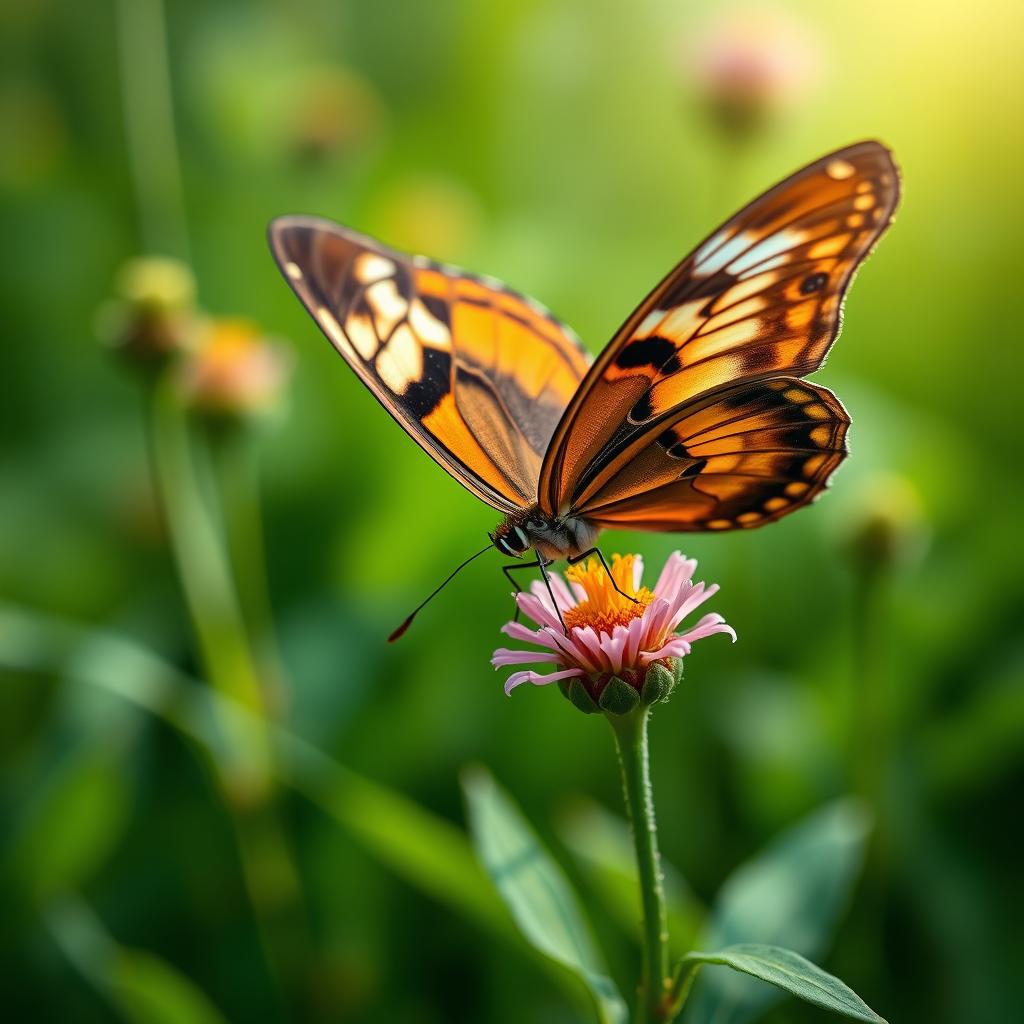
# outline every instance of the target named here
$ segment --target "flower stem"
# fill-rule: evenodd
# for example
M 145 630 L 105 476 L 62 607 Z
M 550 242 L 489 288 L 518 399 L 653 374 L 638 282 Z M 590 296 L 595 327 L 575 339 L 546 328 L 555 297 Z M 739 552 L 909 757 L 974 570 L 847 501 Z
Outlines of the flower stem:
M 643 960 L 636 1019 L 638 1023 L 663 1021 L 663 1001 L 669 985 L 668 972 L 668 944 L 667 917 L 657 839 L 657 830 L 650 777 L 647 728 L 650 710 L 646 706 L 621 716 L 607 715 L 613 727 L 622 771 L 625 799 L 632 828 L 643 914 Z

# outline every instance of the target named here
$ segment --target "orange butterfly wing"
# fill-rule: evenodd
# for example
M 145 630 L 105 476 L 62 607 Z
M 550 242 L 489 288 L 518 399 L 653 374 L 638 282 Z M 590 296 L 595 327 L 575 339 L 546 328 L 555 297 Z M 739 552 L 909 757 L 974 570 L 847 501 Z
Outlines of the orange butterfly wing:
M 794 378 L 775 378 L 730 389 L 711 402 L 690 404 L 669 420 L 654 439 L 644 436 L 620 458 L 584 483 L 579 513 L 603 527 L 676 532 L 756 527 L 772 522 L 808 503 L 818 494 L 846 454 L 845 439 L 850 417 L 829 390 Z
M 800 170 L 744 208 L 667 275 L 633 313 L 592 366 L 557 427 L 542 466 L 538 497 L 546 514 L 587 513 L 594 478 L 612 475 L 640 450 L 653 451 L 657 438 L 694 404 L 709 412 L 726 389 L 783 375 L 802 376 L 820 367 L 841 326 L 841 301 L 855 271 L 890 223 L 899 195 L 899 174 L 887 150 L 876 142 L 865 142 L 834 152 Z M 666 518 L 666 529 L 706 528 L 707 521 L 692 513 Z M 846 415 L 834 399 L 824 403 L 835 426 L 845 429 Z M 734 500 L 729 512 L 707 506 L 707 517 L 732 520 L 739 505 Z M 690 494 L 692 484 L 660 494 Z M 823 486 L 828 473 L 811 481 L 816 490 Z M 633 509 L 643 504 L 642 496 L 634 497 Z M 831 469 L 840 460 L 826 457 Z
M 329 340 L 389 412 L 436 461 L 479 498 L 506 514 L 533 503 L 542 459 L 554 430 L 590 363 L 574 334 L 538 304 L 489 279 L 484 280 L 421 257 L 409 257 L 324 219 L 304 217 L 285 217 L 274 220 L 269 227 L 270 246 L 281 271 Z

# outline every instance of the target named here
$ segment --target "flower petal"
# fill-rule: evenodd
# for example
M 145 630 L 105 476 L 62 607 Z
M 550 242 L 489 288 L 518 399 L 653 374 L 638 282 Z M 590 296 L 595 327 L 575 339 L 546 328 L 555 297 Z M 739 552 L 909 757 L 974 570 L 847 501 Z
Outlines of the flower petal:
M 523 650 L 514 650 L 506 648 L 498 648 L 491 657 L 491 664 L 496 668 L 503 667 L 513 664 L 548 663 L 560 663 L 561 659 L 557 652 L 543 652 Z
M 561 623 L 547 593 L 541 594 L 520 592 L 516 597 L 517 604 L 523 612 L 540 625 L 561 629 Z
M 691 643 L 717 633 L 725 633 L 731 636 L 732 642 L 736 643 L 737 637 L 734 629 L 726 623 L 723 617 L 717 613 L 708 613 L 692 628 L 680 637 Z
M 670 599 L 676 595 L 680 587 L 691 579 L 697 567 L 697 560 L 684 558 L 679 551 L 675 551 L 669 556 L 656 584 L 653 589 L 653 593 L 659 597 L 665 597 Z
M 567 669 L 562 671 L 546 674 L 540 674 L 530 671 L 524 671 L 513 673 L 506 682 L 504 688 L 506 695 L 510 695 L 512 690 L 523 683 L 528 682 L 538 686 L 545 685 L 562 679 L 575 677 L 583 675 L 582 669 Z

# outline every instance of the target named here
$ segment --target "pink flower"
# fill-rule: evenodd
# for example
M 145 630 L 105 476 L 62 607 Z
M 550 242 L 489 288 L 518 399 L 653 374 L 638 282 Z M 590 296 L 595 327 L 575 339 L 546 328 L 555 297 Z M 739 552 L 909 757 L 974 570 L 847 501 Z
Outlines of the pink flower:
M 728 633 L 735 642 L 736 634 L 719 613 L 708 613 L 686 632 L 675 632 L 685 618 L 717 592 L 718 586 L 692 582 L 697 563 L 676 552 L 669 557 L 652 591 L 641 585 L 643 563 L 641 555 L 613 556 L 611 567 L 614 583 L 597 557 L 566 570 L 568 582 L 555 572 L 549 574 L 557 611 L 543 581 L 534 581 L 530 592 L 515 595 L 519 609 L 540 626 L 536 630 L 517 622 L 508 622 L 501 631 L 515 640 L 538 646 L 541 650 L 498 648 L 491 659 L 495 668 L 523 664 L 547 664 L 552 670 L 541 674 L 531 669 L 512 672 L 505 684 L 506 694 L 524 682 L 540 685 L 579 678 L 591 699 L 597 702 L 608 683 L 617 676 L 639 692 L 650 667 L 658 662 L 673 670 L 672 660 L 689 654 L 693 642 L 716 633 Z

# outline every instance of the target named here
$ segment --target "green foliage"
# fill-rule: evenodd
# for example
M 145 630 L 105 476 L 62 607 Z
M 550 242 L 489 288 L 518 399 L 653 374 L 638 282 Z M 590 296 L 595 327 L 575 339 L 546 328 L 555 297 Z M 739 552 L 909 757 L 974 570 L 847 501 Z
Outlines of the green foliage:
M 746 942 L 785 947 L 805 956 L 818 956 L 826 949 L 841 913 L 846 910 L 862 862 L 865 844 L 870 833 L 870 814 L 860 802 L 849 799 L 830 804 L 781 834 L 759 854 L 732 872 L 715 898 L 708 924 L 698 944 L 704 948 L 715 949 Z M 702 979 L 688 1005 L 687 1019 L 694 1022 L 713 1020 L 718 1024 L 740 1024 L 757 1019 L 773 1001 L 773 990 L 724 972 L 713 972 Z
M 684 991 L 701 965 L 707 964 L 722 965 L 775 986 L 807 1002 L 857 1020 L 878 1024 L 885 1024 L 884 1019 L 875 1013 L 844 983 L 791 950 L 760 944 L 744 944 L 728 947 L 718 952 L 694 952 L 686 955 L 680 965 L 677 985 Z
M 598 952 L 578 900 L 565 876 L 510 798 L 483 768 L 478 767 L 464 772 L 463 783 L 472 835 L 480 859 L 501 894 L 527 941 L 543 953 L 569 969 L 584 981 L 598 1007 L 600 1019 L 608 1024 L 625 1024 L 628 1012 Z

